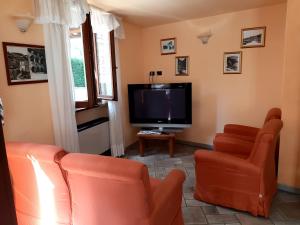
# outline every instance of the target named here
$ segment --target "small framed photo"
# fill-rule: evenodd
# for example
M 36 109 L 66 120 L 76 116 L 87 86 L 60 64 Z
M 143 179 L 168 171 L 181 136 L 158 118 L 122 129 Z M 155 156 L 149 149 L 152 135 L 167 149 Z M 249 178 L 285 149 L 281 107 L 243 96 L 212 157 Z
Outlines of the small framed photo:
M 224 54 L 224 58 L 223 73 L 226 74 L 241 74 L 242 72 L 242 52 L 240 51 L 236 52 L 225 52 Z
M 161 51 L 161 55 L 176 54 L 176 38 L 168 38 L 166 39 L 161 39 L 160 44 Z
M 250 28 L 242 29 L 241 34 L 241 48 L 248 48 L 263 47 L 265 46 L 266 28 L 267 27 L 257 27 L 253 28 Z
M 14 85 L 34 83 L 48 82 L 46 59 L 44 46 L 34 45 L 22 44 L 3 42 L 3 47 L 5 62 L 7 77 L 8 85 Z
M 189 75 L 189 57 L 187 56 L 177 56 L 179 57 L 175 57 L 175 75 L 178 76 L 185 76 Z

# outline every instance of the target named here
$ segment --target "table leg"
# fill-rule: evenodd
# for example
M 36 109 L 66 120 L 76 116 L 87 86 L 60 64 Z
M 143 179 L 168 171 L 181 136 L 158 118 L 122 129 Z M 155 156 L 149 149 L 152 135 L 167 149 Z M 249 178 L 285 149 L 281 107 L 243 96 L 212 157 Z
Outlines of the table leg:
M 139 146 L 140 156 L 144 156 L 144 139 L 143 138 L 139 138 Z
M 174 153 L 174 140 L 175 139 L 171 138 L 169 140 L 169 153 L 170 157 L 173 157 Z

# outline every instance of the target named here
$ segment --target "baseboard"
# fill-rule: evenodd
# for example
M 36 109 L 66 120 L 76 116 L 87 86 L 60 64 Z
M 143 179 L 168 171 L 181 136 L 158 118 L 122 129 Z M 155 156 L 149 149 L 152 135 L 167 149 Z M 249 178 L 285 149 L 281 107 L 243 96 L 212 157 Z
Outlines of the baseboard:
M 278 190 L 280 190 L 286 192 L 292 193 L 295 194 L 299 194 L 300 196 L 300 188 L 296 188 L 292 187 L 282 184 L 278 184 L 277 186 Z
M 203 149 L 212 150 L 213 148 L 213 146 L 211 145 L 200 143 L 187 141 L 181 140 L 176 140 L 176 143 L 183 144 L 183 145 L 187 145 L 200 148 Z

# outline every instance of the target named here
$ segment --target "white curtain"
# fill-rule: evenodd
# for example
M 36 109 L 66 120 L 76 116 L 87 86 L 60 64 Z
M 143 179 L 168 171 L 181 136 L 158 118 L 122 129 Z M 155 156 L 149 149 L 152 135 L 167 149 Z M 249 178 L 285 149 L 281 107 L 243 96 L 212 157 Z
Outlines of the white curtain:
M 35 0 L 36 16 L 36 23 L 43 24 L 44 29 L 45 45 L 47 65 L 49 89 L 53 122 L 55 141 L 56 145 L 60 146 L 66 150 L 74 152 L 79 152 L 79 146 L 77 128 L 75 116 L 75 105 L 73 91 L 73 79 L 69 57 L 69 37 L 68 33 L 70 27 L 78 27 L 85 21 L 89 8 L 86 0 Z
M 110 138 L 112 155 L 116 157 L 124 155 L 124 140 L 123 131 L 122 114 L 123 116 L 122 109 L 122 101 L 121 78 L 120 59 L 119 54 L 118 39 L 122 39 L 126 37 L 125 36 L 123 25 L 121 19 L 113 15 L 95 7 L 91 6 L 91 21 L 94 34 L 95 33 L 100 33 L 107 32 L 107 36 L 110 31 L 114 30 L 115 34 L 115 49 L 117 72 L 117 77 L 118 101 L 109 101 L 108 105 L 110 125 Z
M 118 101 L 109 101 L 108 104 L 109 115 L 110 125 L 110 133 L 111 149 L 112 153 L 115 157 L 124 155 L 124 151 L 125 149 L 123 131 L 122 108 L 122 94 L 121 83 L 120 62 L 119 51 L 118 40 L 115 40 L 115 51 L 117 71 L 116 72 L 117 79 L 118 97 Z
M 94 34 L 100 31 L 105 31 L 109 33 L 110 31 L 114 30 L 115 32 L 115 38 L 120 39 L 124 39 L 125 37 L 124 27 L 123 26 L 122 19 L 110 13 L 104 11 L 100 9 L 93 6 L 90 6 L 91 12 L 91 22 Z

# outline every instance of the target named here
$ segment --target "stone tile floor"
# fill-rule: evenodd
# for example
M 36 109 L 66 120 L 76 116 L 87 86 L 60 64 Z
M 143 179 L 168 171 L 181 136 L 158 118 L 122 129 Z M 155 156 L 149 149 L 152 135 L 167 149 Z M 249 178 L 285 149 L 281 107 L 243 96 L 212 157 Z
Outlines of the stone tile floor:
M 176 144 L 174 157 L 170 158 L 167 151 L 167 145 L 151 142 L 150 141 L 145 149 L 145 157 L 140 157 L 138 153 L 138 145 L 134 145 L 127 150 L 126 157 L 130 159 L 139 161 L 147 165 L 151 176 L 159 178 L 164 178 L 173 168 L 184 170 L 186 177 L 183 188 L 183 193 L 184 191 L 182 206 L 184 217 L 185 225 L 198 225 L 203 224 L 226 225 L 300 225 L 300 195 L 295 195 L 285 192 L 279 191 L 273 202 L 270 219 L 266 219 L 261 217 L 254 217 L 247 213 L 217 206 L 194 200 L 193 195 L 195 178 L 193 154 L 197 148 L 186 145 Z

